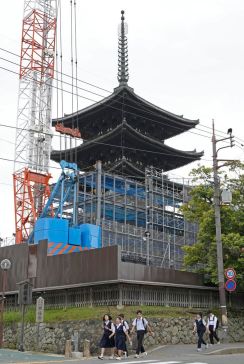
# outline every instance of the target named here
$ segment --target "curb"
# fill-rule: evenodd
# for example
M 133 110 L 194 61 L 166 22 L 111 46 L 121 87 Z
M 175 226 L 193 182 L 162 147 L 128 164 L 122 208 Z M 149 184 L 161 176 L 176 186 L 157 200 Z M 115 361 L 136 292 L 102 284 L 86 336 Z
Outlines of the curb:
M 169 345 L 160 345 L 162 346 L 158 346 L 150 350 L 147 350 L 147 354 L 148 352 L 149 354 L 162 349 L 168 346 Z
M 223 355 L 236 354 L 240 354 L 244 353 L 244 347 L 231 347 L 233 348 L 228 348 L 220 349 L 204 354 L 206 355 Z

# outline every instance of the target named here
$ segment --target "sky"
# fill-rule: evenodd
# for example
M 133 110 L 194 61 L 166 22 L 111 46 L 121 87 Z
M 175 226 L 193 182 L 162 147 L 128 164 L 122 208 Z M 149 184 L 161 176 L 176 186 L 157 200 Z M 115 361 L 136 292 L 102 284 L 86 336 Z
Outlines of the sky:
M 84 97 L 99 101 L 117 86 L 117 59 L 118 25 L 120 21 L 120 11 L 125 9 L 125 17 L 128 24 L 129 72 L 129 84 L 137 94 L 158 106 L 171 112 L 192 119 L 201 119 L 196 129 L 170 139 L 165 143 L 177 149 L 204 151 L 204 156 L 200 164 L 211 165 L 211 127 L 213 118 L 220 138 L 226 136 L 227 129 L 231 127 L 236 138 L 236 147 L 222 151 L 220 157 L 223 158 L 244 160 L 244 111 L 243 103 L 244 97 L 244 0 L 155 0 L 151 1 L 139 0 L 93 0 L 85 1 L 77 0 L 77 49 L 78 79 L 110 91 L 103 91 L 79 81 L 79 88 L 78 109 L 93 103 Z M 5 49 L 19 55 L 24 0 L 13 0 L 2 3 L 0 15 L 0 155 L 1 172 L 0 177 L 0 238 L 10 237 L 14 231 L 14 209 L 12 180 L 15 134 L 15 130 L 1 126 L 6 125 L 15 127 L 16 123 L 19 81 L 18 76 L 1 68 L 18 72 L 19 57 L 6 53 Z M 71 75 L 70 28 L 70 0 L 61 0 L 61 27 L 58 25 L 58 61 L 60 69 L 60 32 L 62 41 L 63 65 L 63 72 Z M 198 163 L 193 163 L 185 167 L 172 171 L 173 178 L 188 177 L 191 170 Z M 53 91 L 53 117 L 61 116 L 60 95 L 57 108 L 57 91 Z M 64 93 L 63 112 L 71 113 L 71 95 Z M 50 168 L 54 182 L 60 173 L 52 161 Z M 54 137 L 53 145 L 55 148 L 58 138 Z M 65 85 L 66 90 L 71 92 L 71 86 Z M 90 94 L 87 90 L 97 93 L 102 96 Z M 65 81 L 70 83 L 71 79 L 66 77 Z M 3 158 L 11 160 L 5 162 Z

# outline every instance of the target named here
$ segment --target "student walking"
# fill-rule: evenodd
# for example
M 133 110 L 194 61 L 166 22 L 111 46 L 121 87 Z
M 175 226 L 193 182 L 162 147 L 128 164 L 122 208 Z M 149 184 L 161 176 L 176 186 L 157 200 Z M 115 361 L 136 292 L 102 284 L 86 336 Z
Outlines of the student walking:
M 114 357 L 115 340 L 114 339 L 115 327 L 112 321 L 112 317 L 110 315 L 106 314 L 103 317 L 103 335 L 100 342 L 101 353 L 100 356 L 97 357 L 102 360 L 103 360 L 104 356 L 104 353 L 106 349 L 110 349 L 111 350 L 111 354 L 110 359 L 113 359 Z
M 137 346 L 135 358 L 139 358 L 139 355 L 141 352 L 144 357 L 145 355 L 146 357 L 147 353 L 144 348 L 143 344 L 144 338 L 145 333 L 149 332 L 149 334 L 153 334 L 150 327 L 149 328 L 148 322 L 142 315 L 142 311 L 140 310 L 137 311 L 137 316 L 134 320 L 132 324 L 132 328 L 131 333 L 133 333 L 136 329 L 137 337 Z
M 122 324 L 125 328 L 129 336 L 130 332 L 129 326 L 128 322 L 124 319 L 124 314 L 122 313 L 118 316 L 121 318 L 121 322 Z M 127 358 L 128 356 L 128 352 L 126 342 L 126 336 L 125 338 L 125 344 L 124 357 Z
M 116 320 L 115 327 L 115 331 L 110 335 L 111 339 L 115 334 L 115 346 L 117 350 L 118 355 L 116 358 L 116 360 L 121 360 L 124 352 L 126 351 L 126 343 L 125 345 L 126 338 L 128 339 L 131 344 L 131 340 L 129 336 L 125 326 L 123 325 L 121 317 L 117 317 Z
M 202 314 L 200 313 L 198 314 L 197 315 L 194 324 L 193 333 L 197 333 L 198 337 L 197 351 L 202 351 L 201 344 L 205 345 L 206 350 L 208 348 L 208 344 L 204 341 L 203 336 L 206 330 L 206 323 L 204 319 L 202 318 Z
M 209 332 L 210 345 L 213 345 L 214 343 L 214 337 L 216 340 L 218 345 L 219 343 L 220 345 L 220 339 L 218 338 L 216 330 L 218 329 L 218 320 L 216 316 L 210 311 L 208 313 L 207 327 Z

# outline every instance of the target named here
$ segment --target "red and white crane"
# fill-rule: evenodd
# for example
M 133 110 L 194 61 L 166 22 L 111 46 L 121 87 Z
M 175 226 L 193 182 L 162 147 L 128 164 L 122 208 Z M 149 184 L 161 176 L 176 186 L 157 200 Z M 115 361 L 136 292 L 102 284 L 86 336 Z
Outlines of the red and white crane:
M 15 218 L 16 238 L 16 244 L 27 241 L 36 220 L 42 211 L 44 205 L 50 194 L 49 183 L 50 178 L 49 169 L 52 136 L 51 125 L 52 97 L 52 85 L 54 74 L 55 46 L 57 15 L 57 0 L 24 0 L 24 11 L 22 31 L 20 67 L 19 78 L 19 93 L 15 150 L 14 185 Z

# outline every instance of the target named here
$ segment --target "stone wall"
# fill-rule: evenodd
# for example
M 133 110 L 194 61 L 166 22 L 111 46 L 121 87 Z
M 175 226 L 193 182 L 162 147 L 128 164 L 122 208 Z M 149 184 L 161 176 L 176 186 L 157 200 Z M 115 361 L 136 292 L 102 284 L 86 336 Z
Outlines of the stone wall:
M 25 350 L 37 350 L 45 352 L 50 352 L 63 354 L 66 340 L 70 339 L 74 332 L 78 330 L 79 336 L 79 351 L 83 351 L 83 343 L 86 338 L 91 341 L 91 353 L 96 354 L 99 349 L 99 342 L 102 334 L 101 323 L 97 320 L 85 320 L 83 321 L 74 321 L 55 323 L 54 324 L 46 323 L 40 324 L 39 329 L 38 328 L 36 324 L 27 324 L 25 327 Z M 193 321 L 188 318 L 157 318 L 148 320 L 155 334 L 152 336 L 146 335 L 145 346 L 151 348 L 158 345 L 183 343 L 185 344 L 196 343 L 196 337 L 192 333 Z M 227 340 L 231 342 L 244 341 L 244 318 L 233 318 L 229 320 L 229 328 Z M 13 324 L 5 327 L 4 332 L 4 341 L 5 347 L 12 348 L 18 348 L 19 337 L 20 333 L 20 324 Z M 224 337 L 224 331 L 219 327 L 219 333 L 220 339 Z M 38 329 L 39 331 L 39 341 L 37 338 Z

